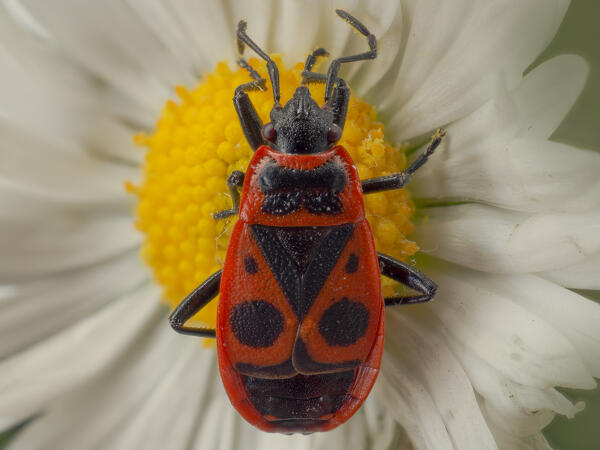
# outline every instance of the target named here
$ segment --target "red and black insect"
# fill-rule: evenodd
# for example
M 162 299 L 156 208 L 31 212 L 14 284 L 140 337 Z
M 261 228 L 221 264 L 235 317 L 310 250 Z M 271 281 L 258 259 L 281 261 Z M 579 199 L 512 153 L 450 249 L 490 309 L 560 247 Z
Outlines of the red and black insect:
M 341 138 L 351 90 L 338 74 L 341 63 L 376 58 L 376 39 L 365 26 L 345 11 L 337 10 L 337 14 L 368 39 L 369 51 L 333 60 L 326 75 L 310 71 L 316 59 L 326 54 L 325 49 L 317 49 L 307 58 L 302 83 L 326 83 L 325 102 L 320 108 L 306 86 L 300 86 L 284 107 L 280 103 L 278 68 L 273 60 L 248 37 L 244 20 L 239 23 L 237 35 L 240 54 L 247 45 L 266 61 L 274 98 L 270 124 L 263 125 L 246 92 L 265 88 L 265 81 L 242 59 L 239 64 L 249 71 L 253 81 L 237 87 L 233 101 L 245 135 L 255 154 L 245 174 L 236 170 L 227 180 L 234 208 L 214 214 L 217 220 L 239 213 L 239 218 L 233 230 L 223 269 L 215 273 L 186 298 L 170 316 L 171 325 L 177 332 L 207 337 L 216 337 L 220 372 L 232 404 L 246 420 L 265 431 L 285 433 L 327 431 L 346 421 L 362 404 L 372 387 L 379 371 L 384 339 L 384 306 L 431 301 L 436 291 L 436 284 L 416 269 L 389 256 L 376 252 L 370 227 L 365 217 L 363 194 L 402 188 L 440 143 L 440 137 L 435 138 L 424 153 L 406 170 L 400 173 L 361 181 L 352 160 L 344 147 L 334 145 Z M 184 323 L 220 292 L 216 330 L 186 327 Z M 382 298 L 380 275 L 389 277 L 417 291 L 419 295 Z

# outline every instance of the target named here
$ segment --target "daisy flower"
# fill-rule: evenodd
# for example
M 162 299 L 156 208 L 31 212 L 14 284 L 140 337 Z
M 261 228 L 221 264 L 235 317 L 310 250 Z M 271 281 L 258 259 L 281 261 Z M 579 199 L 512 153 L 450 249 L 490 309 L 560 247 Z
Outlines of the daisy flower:
M 556 387 L 591 389 L 600 375 L 600 307 L 571 289 L 599 289 L 600 249 L 600 155 L 549 140 L 583 89 L 589 68 L 579 56 L 561 55 L 525 71 L 552 39 L 570 3 L 566 0 L 418 0 L 354 2 L 197 0 L 159 1 L 6 0 L 0 8 L 0 150 L 0 243 L 0 430 L 22 427 L 9 443 L 10 449 L 170 448 L 244 449 L 289 446 L 294 448 L 549 449 L 541 431 L 557 413 L 571 417 L 584 407 L 567 400 Z M 214 349 L 172 332 L 167 320 L 168 310 L 222 263 L 231 221 L 213 222 L 209 214 L 230 207 L 224 184 L 230 170 L 245 170 L 250 153 L 230 103 L 234 87 L 249 80 L 247 72 L 236 67 L 234 32 L 238 19 L 247 19 L 253 40 L 280 58 L 283 100 L 298 85 L 299 63 L 318 45 L 335 57 L 354 53 L 365 45 L 332 11 L 343 7 L 365 23 L 379 39 L 378 59 L 346 66 L 344 74 L 354 94 L 343 139 L 364 178 L 403 169 L 435 129 L 445 127 L 446 139 L 405 190 L 365 199 L 378 247 L 418 266 L 440 285 L 434 303 L 387 309 L 383 367 L 373 393 L 351 420 L 331 432 L 295 437 L 262 433 L 243 421 L 229 404 L 219 379 Z M 266 115 L 273 105 L 259 92 L 252 95 L 260 115 Z M 215 321 L 209 310 L 199 321 Z

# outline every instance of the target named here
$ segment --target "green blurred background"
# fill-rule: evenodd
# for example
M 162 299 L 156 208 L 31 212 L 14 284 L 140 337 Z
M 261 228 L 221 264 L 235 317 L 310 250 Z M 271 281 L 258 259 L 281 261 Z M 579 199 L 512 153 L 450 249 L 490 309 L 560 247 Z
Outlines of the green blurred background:
M 575 53 L 584 57 L 590 65 L 590 77 L 583 93 L 570 113 L 553 136 L 553 140 L 575 145 L 595 151 L 600 151 L 600 0 L 572 0 L 570 8 L 557 35 L 546 51 L 537 59 L 536 64 L 557 55 L 567 53 Z M 561 390 L 571 399 L 577 401 L 585 401 L 587 408 L 573 419 L 558 417 L 543 431 L 553 448 L 560 450 L 600 450 L 600 388 L 593 391 Z M 582 295 L 600 302 L 599 292 L 580 291 Z
M 600 151 L 600 0 L 572 0 L 571 5 L 555 39 L 532 66 L 532 67 L 554 56 L 567 53 L 575 53 L 581 55 L 588 61 L 591 71 L 585 90 L 570 113 L 553 136 L 553 140 L 575 145 L 595 151 Z M 556 418 L 543 432 L 555 450 L 600 450 L 600 388 L 592 391 L 561 390 L 564 394 L 574 401 L 585 401 L 587 408 L 573 419 L 567 419 L 561 416 Z M 600 292 L 580 291 L 582 295 L 600 302 Z M 0 433 L 0 449 L 6 445 L 13 433 Z

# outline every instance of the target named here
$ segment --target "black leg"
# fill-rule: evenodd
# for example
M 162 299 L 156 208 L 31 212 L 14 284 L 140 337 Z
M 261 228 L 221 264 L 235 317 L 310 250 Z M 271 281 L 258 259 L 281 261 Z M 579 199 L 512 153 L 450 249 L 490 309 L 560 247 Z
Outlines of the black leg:
M 253 41 L 249 37 L 246 33 L 247 25 L 246 20 L 242 20 L 238 23 L 237 34 L 237 44 L 240 55 L 243 54 L 245 46 L 249 47 L 259 55 L 263 59 L 267 62 L 267 68 L 272 85 L 273 91 L 274 101 L 276 105 L 279 104 L 280 97 L 279 78 L 279 74 L 278 69 L 274 61 Z
M 313 66 L 320 57 L 325 57 L 330 55 L 324 48 L 317 48 L 308 56 L 305 65 L 304 71 L 302 75 L 304 76 L 305 73 L 310 73 L 318 75 L 322 75 L 317 73 L 311 72 Z
M 302 73 L 302 84 L 321 83 L 326 83 L 327 79 L 327 75 L 316 72 L 313 72 L 312 69 L 313 66 L 319 58 L 328 56 L 330 54 L 323 48 L 316 48 L 307 58 L 304 69 Z
M 422 294 L 421 295 L 390 297 L 385 297 L 385 307 L 389 306 L 420 303 L 430 301 L 434 296 L 437 290 L 437 285 L 427 276 L 413 267 L 387 255 L 378 253 L 378 257 L 381 273 L 383 275 L 401 283 Z
M 257 90 L 265 90 L 265 80 L 260 77 L 251 82 L 241 85 L 236 88 L 233 100 L 235 109 L 240 121 L 241 126 L 247 141 L 252 149 L 255 151 L 262 145 L 266 143 L 263 138 L 261 133 L 263 124 L 250 99 L 246 91 Z M 253 70 L 246 62 L 247 67 L 243 66 L 240 59 L 240 65 L 245 68 L 249 68 L 254 79 Z
M 230 174 L 227 180 L 227 184 L 231 195 L 233 206 L 231 209 L 217 212 L 212 215 L 215 220 L 223 219 L 231 216 L 237 214 L 239 210 L 240 196 L 240 191 L 243 186 L 245 177 L 244 173 L 240 171 L 235 171 Z
M 440 129 L 434 135 L 430 143 L 425 152 L 420 155 L 407 169 L 402 172 L 396 174 L 363 180 L 362 183 L 363 194 L 366 194 L 389 190 L 399 189 L 403 187 L 410 181 L 411 177 L 428 159 L 439 145 L 446 132 Z
M 336 12 L 338 16 L 345 20 L 357 31 L 367 38 L 369 47 L 369 51 L 360 54 L 343 57 L 333 60 L 328 70 L 326 78 L 325 103 L 330 104 L 331 95 L 333 91 L 334 86 L 339 79 L 338 75 L 341 64 L 345 63 L 371 59 L 375 59 L 377 55 L 377 41 L 375 36 L 359 21 L 351 15 L 343 10 L 337 9 Z
M 222 269 L 212 275 L 183 300 L 171 314 L 169 317 L 169 321 L 174 330 L 182 334 L 185 334 L 204 337 L 215 337 L 215 329 L 208 329 L 189 327 L 184 326 L 185 322 L 210 302 L 219 293 Z
M 339 126 L 343 130 L 344 128 L 351 92 L 348 86 L 342 78 L 338 78 L 337 84 L 333 91 L 333 95 L 331 105 L 334 116 L 333 122 Z
M 260 81 L 263 85 L 266 83 L 266 80 L 261 77 L 259 73 L 254 70 L 250 64 L 243 58 L 239 58 L 237 62 L 239 66 L 247 70 L 249 73 L 252 79 L 256 81 Z M 266 90 L 266 86 L 263 86 L 261 90 Z

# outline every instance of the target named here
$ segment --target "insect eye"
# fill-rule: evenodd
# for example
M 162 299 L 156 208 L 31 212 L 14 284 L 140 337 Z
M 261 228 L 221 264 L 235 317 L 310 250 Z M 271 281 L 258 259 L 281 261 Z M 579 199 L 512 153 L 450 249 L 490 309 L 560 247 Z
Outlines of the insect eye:
M 328 141 L 331 145 L 332 144 L 340 140 L 342 135 L 342 130 L 338 125 L 334 124 L 330 127 L 328 134 Z
M 262 129 L 262 135 L 266 140 L 271 142 L 275 142 L 277 135 L 277 134 L 273 125 L 270 121 L 269 123 L 265 124 Z

